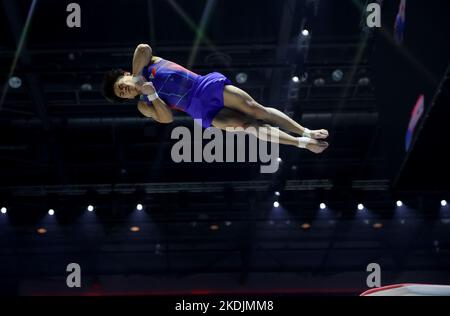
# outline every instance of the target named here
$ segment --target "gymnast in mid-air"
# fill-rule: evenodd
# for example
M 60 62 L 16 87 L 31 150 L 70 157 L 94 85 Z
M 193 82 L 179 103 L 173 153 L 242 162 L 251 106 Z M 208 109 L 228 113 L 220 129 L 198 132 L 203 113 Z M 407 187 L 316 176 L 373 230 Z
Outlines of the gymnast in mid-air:
M 325 140 L 328 136 L 328 131 L 324 129 L 316 130 L 310 130 L 304 127 L 282 112 L 272 107 L 264 106 L 253 99 L 248 93 L 233 85 L 231 81 L 222 74 L 215 71 L 204 76 L 195 73 L 175 63 L 153 55 L 152 48 L 146 44 L 139 44 L 135 50 L 132 63 L 132 73 L 119 69 L 111 70 L 105 74 L 102 90 L 105 97 L 112 102 L 122 102 L 128 99 L 138 99 L 138 109 L 144 116 L 149 117 L 160 123 L 171 123 L 173 119 L 172 110 L 180 110 L 199 120 L 204 128 L 213 127 L 225 130 L 229 128 L 241 128 L 245 131 L 257 131 L 254 135 L 259 138 L 265 140 L 307 149 L 317 154 L 322 152 L 329 146 Z M 295 137 L 286 132 L 300 135 Z

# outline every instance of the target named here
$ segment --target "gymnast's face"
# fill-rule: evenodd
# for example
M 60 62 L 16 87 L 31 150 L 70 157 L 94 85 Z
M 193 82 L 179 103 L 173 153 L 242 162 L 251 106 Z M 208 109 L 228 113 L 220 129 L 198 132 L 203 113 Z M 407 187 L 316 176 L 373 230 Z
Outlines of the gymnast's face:
M 114 85 L 114 92 L 119 98 L 133 99 L 140 93 L 133 78 L 130 73 L 126 72 L 124 75 L 118 78 Z

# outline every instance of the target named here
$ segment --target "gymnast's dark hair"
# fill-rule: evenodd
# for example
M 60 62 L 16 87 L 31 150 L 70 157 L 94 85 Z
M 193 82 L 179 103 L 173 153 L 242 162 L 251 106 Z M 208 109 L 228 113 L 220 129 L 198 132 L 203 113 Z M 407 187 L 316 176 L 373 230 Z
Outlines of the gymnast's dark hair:
M 113 103 L 116 102 L 122 102 L 120 103 L 127 101 L 127 99 L 126 98 L 122 98 L 117 96 L 114 91 L 114 85 L 118 78 L 122 76 L 126 73 L 124 70 L 120 69 L 114 69 L 105 73 L 102 85 L 102 93 L 105 98 L 109 101 Z

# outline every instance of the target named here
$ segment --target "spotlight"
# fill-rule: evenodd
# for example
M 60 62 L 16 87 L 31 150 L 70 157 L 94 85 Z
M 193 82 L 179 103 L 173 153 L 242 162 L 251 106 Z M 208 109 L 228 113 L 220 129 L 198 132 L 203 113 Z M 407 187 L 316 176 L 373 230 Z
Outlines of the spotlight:
M 297 83 L 300 81 L 299 77 L 297 76 L 293 76 L 295 77 L 292 77 L 291 81 L 292 79 L 292 82 Z
M 211 224 L 213 225 L 210 225 L 210 230 L 215 231 L 217 231 L 219 229 L 219 225 L 215 224 Z
M 14 76 L 10 78 L 8 82 L 10 87 L 16 89 L 20 87 L 21 87 L 22 83 L 22 80 L 18 77 Z
M 95 209 L 94 208 L 92 205 L 89 205 L 87 208 L 88 211 L 91 212 Z
M 381 229 L 383 226 L 383 224 L 378 222 L 376 223 L 374 223 L 373 226 L 374 229 Z
M 357 207 L 359 211 L 360 210 L 363 210 L 364 209 L 364 205 L 360 203 L 359 203 Z
M 400 207 L 403 205 L 402 201 L 398 200 L 396 203 L 397 206 Z
M 91 84 L 89 83 L 85 83 L 81 85 L 80 89 L 83 91 L 92 91 L 93 88 Z
M 236 81 L 240 84 L 246 83 L 248 78 L 248 75 L 245 73 L 241 73 L 243 72 L 236 74 Z
M 358 80 L 358 84 L 361 86 L 368 86 L 370 83 L 370 79 L 367 77 L 363 77 Z
M 141 210 L 143 209 L 143 205 L 141 204 L 137 204 L 136 209 L 140 211 Z
M 344 74 L 342 70 L 338 69 L 336 69 L 332 74 L 332 78 L 334 82 L 340 82 L 343 78 Z
M 131 228 L 130 226 L 130 231 L 133 232 L 139 232 L 140 230 L 141 229 L 137 226 L 132 226 Z
M 443 206 L 443 207 L 447 205 L 447 201 L 445 200 L 441 200 L 441 206 Z
M 49 209 L 48 214 L 52 216 L 56 213 L 55 212 L 53 209 Z
M 303 223 L 301 226 L 301 227 L 303 230 L 307 230 L 312 226 L 308 223 Z
M 279 207 L 279 202 L 277 201 L 276 200 L 273 204 L 274 207 L 277 208 Z
M 280 196 L 280 192 L 278 191 L 276 191 L 275 194 L 275 196 Z
M 6 207 L 2 207 L 1 209 L 1 213 L 4 214 L 8 213 L 7 212 L 7 208 Z
M 325 85 L 325 79 L 321 78 L 318 78 L 314 80 L 314 84 L 317 88 L 318 87 Z
M 47 229 L 46 229 L 42 227 L 37 229 L 37 233 L 42 235 L 46 233 L 47 231 Z
M 322 209 L 322 210 L 326 208 L 326 204 L 324 203 L 320 203 L 320 209 Z
M 309 31 L 307 29 L 303 29 L 305 30 L 302 30 L 302 35 L 306 37 L 309 36 Z

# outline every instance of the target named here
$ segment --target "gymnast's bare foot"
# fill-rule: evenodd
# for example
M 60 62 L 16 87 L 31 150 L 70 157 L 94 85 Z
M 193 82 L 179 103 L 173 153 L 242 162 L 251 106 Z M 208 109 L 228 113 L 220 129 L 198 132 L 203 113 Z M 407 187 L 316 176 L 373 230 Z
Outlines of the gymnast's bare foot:
M 312 139 L 310 139 L 306 145 L 306 147 L 304 147 L 314 153 L 318 154 L 322 153 L 325 149 L 327 149 L 329 145 L 328 142 L 320 140 Z
M 321 130 L 311 130 L 310 133 L 310 138 L 319 140 L 320 139 L 326 139 L 329 135 L 328 131 L 324 129 L 319 129 Z

